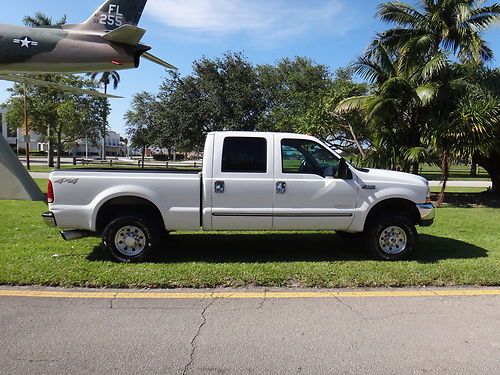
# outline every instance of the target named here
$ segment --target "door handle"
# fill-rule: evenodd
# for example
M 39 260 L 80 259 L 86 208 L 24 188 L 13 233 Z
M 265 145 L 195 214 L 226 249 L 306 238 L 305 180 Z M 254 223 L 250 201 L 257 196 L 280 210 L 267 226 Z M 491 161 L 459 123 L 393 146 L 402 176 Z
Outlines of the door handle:
M 223 181 L 216 181 L 215 184 L 215 193 L 221 194 L 225 192 L 225 182 Z
M 276 193 L 279 194 L 285 194 L 286 192 L 286 186 L 287 186 L 286 182 L 281 181 L 276 183 Z

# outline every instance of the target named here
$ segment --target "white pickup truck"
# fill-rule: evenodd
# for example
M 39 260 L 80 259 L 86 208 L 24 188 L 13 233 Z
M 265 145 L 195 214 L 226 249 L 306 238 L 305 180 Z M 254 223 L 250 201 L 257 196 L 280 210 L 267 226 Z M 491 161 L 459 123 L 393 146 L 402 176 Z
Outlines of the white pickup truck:
M 62 170 L 53 172 L 50 176 L 48 190 L 49 211 L 42 215 L 48 225 L 64 229 L 62 236 L 66 241 L 93 235 L 102 235 L 104 245 L 116 260 L 127 262 L 144 260 L 165 234 L 174 231 L 245 231 L 334 230 L 341 235 L 364 234 L 368 250 L 377 257 L 386 260 L 399 260 L 407 257 L 414 250 L 416 239 L 415 225 L 426 226 L 433 224 L 435 209 L 431 203 L 428 182 L 419 176 L 399 172 L 369 169 L 357 169 L 314 137 L 294 134 L 245 132 L 217 132 L 208 134 L 205 147 L 202 173 L 136 170 Z

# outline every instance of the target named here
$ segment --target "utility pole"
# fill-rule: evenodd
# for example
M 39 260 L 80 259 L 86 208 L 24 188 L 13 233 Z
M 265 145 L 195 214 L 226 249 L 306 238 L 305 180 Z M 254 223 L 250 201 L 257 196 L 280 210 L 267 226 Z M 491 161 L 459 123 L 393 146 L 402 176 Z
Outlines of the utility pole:
M 24 89 L 24 139 L 26 146 L 26 164 L 27 170 L 31 170 L 30 163 L 30 142 L 29 121 L 28 117 L 27 98 L 27 93 L 26 84 L 23 85 Z

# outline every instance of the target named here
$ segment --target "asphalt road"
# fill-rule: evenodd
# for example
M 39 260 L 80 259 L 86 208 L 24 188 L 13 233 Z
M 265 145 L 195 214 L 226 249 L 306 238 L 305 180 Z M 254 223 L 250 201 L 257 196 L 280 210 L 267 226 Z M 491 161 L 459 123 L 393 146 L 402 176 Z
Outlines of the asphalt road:
M 500 289 L 493 295 L 459 296 L 442 294 L 418 296 L 398 296 L 383 290 L 376 296 L 359 296 L 337 295 L 315 290 L 305 298 L 300 296 L 267 298 L 260 293 L 249 297 L 227 294 L 235 298 L 204 298 L 200 295 L 180 294 L 178 298 L 139 294 L 119 295 L 110 290 L 96 299 L 94 294 L 81 298 L 41 298 L 0 296 L 0 373 L 8 374 L 295 374 L 500 374 Z M 1 292 L 26 290 L 2 288 Z

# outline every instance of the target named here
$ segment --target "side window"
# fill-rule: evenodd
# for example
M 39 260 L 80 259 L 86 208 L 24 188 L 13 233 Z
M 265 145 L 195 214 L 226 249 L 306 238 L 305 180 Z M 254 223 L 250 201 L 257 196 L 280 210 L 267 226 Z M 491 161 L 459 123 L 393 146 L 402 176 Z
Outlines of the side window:
M 335 155 L 319 144 L 313 141 L 296 139 L 283 139 L 281 144 L 282 154 L 282 173 L 309 174 L 316 174 L 324 177 L 337 175 L 340 161 Z
M 267 142 L 265 138 L 237 137 L 227 137 L 224 141 L 222 160 L 222 172 L 245 173 L 267 173 Z

